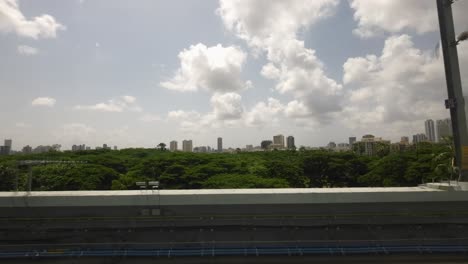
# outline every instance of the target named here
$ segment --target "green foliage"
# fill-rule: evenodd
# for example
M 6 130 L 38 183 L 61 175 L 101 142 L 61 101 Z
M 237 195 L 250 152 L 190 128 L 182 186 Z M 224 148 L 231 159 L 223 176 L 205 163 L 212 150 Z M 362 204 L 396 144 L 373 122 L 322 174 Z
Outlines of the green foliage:
M 112 181 L 118 178 L 118 173 L 113 170 L 113 169 L 105 167 L 101 165 L 89 164 L 51 164 L 47 165 L 34 167 L 33 172 L 33 190 L 47 191 L 51 190 L 55 191 L 60 190 L 107 190 L 111 189 Z
M 388 154 L 388 144 L 376 145 L 376 156 L 370 157 L 359 155 L 361 146 L 354 143 L 354 151 L 340 153 L 321 150 L 307 150 L 302 147 L 294 151 L 238 152 L 234 154 L 218 153 L 188 153 L 163 151 L 166 145 L 158 144 L 159 149 L 125 149 L 117 151 L 103 150 L 52 152 L 36 154 L 0 156 L 0 191 L 13 190 L 17 183 L 19 190 L 25 190 L 27 184 L 28 166 L 17 166 L 17 161 L 26 159 L 39 160 L 54 160 L 87 161 L 83 164 L 52 164 L 33 166 L 33 190 L 120 190 L 137 189 L 136 181 L 159 180 L 161 189 L 237 188 L 266 188 L 289 187 L 296 188 L 319 187 L 388 186 L 414 186 L 424 182 L 450 178 L 455 173 L 452 166 L 453 148 L 451 141 L 440 144 L 419 143 L 405 152 Z
M 11 162 L 7 162 L 9 163 L 0 164 L 0 191 L 10 191 L 14 190 L 15 186 L 16 179 L 17 173 L 14 166 Z

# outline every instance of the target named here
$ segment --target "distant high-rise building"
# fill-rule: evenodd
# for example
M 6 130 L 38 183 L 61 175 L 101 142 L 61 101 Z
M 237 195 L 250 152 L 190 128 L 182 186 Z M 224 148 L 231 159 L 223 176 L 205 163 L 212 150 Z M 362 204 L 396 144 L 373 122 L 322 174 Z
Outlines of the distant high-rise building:
M 426 135 L 427 134 L 421 133 L 413 135 L 413 143 L 417 143 L 424 142 L 428 141 Z
M 284 140 L 284 136 L 280 134 L 273 137 L 273 144 L 281 148 L 284 148 L 285 144 Z
M 295 146 L 295 140 L 293 136 L 288 136 L 287 139 L 287 148 L 289 149 L 293 149 L 297 148 Z
M 192 152 L 193 150 L 193 145 L 192 140 L 183 140 L 182 145 L 182 150 L 185 152 Z
M 429 119 L 425 121 L 425 133 L 428 140 L 428 141 L 433 142 L 435 142 L 436 138 L 435 136 L 434 121 L 431 119 Z
M 409 137 L 405 136 L 402 136 L 400 142 L 400 144 L 409 144 Z
M 109 149 L 109 148 L 107 144 L 103 144 L 103 147 L 101 148 L 105 149 Z
M 338 151 L 345 151 L 350 150 L 350 148 L 349 143 L 338 143 L 335 150 Z
M 349 137 L 349 146 L 352 146 L 356 141 L 356 137 Z
M 114 150 L 118 150 L 118 146 L 114 146 L 113 148 Z
M 12 140 L 10 139 L 5 139 L 4 142 L 4 146 L 2 146 L 0 153 L 0 155 L 9 155 L 11 153 L 12 147 Z
M 87 149 L 85 144 L 80 144 L 82 145 L 73 145 L 72 147 L 72 151 L 83 151 Z
M 264 149 L 268 149 L 271 144 L 272 146 L 273 142 L 270 140 L 263 140 L 260 145 L 261 145 L 261 148 Z
M 178 142 L 176 141 L 171 141 L 170 144 L 170 151 L 174 151 L 173 152 L 178 150 Z
M 202 153 L 206 153 L 208 150 L 207 146 L 197 146 L 199 147 L 194 147 L 193 150 L 193 152 Z
M 336 143 L 334 142 L 329 142 L 327 146 L 328 149 L 335 149 L 336 147 Z
M 248 151 L 252 151 L 254 149 L 253 145 L 246 145 L 246 150 Z
M 222 139 L 223 138 L 219 137 L 217 139 L 217 150 L 218 152 L 222 152 L 223 150 L 223 146 Z
M 51 146 L 45 146 L 41 145 L 34 148 L 32 152 L 35 153 L 43 153 L 48 152 L 52 150 L 53 150 Z
M 4 142 L 4 146 L 10 147 L 11 150 L 12 144 L 12 139 L 5 139 Z
M 354 144 L 356 148 L 355 149 L 358 153 L 369 156 L 372 156 L 377 155 L 379 150 L 377 148 L 378 144 L 382 146 L 381 152 L 384 149 L 388 149 L 389 152 L 390 150 L 390 141 L 388 140 L 383 140 L 383 139 L 379 137 L 374 137 L 376 136 L 368 134 L 363 136 L 362 135 L 361 141 Z
M 437 142 L 441 142 L 442 138 L 450 136 L 452 136 L 452 127 L 451 120 L 450 118 L 446 118 L 448 119 L 438 120 L 436 122 L 437 138 Z

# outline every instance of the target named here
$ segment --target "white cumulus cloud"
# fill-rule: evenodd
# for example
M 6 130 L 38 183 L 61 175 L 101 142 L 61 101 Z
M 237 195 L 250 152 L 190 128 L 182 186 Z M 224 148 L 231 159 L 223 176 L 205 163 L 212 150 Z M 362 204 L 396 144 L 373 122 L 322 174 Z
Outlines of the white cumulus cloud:
M 0 0 L 0 32 L 7 33 L 13 32 L 22 37 L 27 37 L 35 39 L 42 38 L 55 38 L 57 35 L 57 31 L 66 29 L 66 27 L 57 22 L 53 16 L 46 14 L 34 17 L 31 19 L 26 18 L 21 11 L 17 0 Z
M 30 46 L 25 45 L 21 45 L 17 47 L 17 52 L 22 55 L 34 55 L 38 53 L 38 49 Z
M 351 0 L 350 3 L 351 8 L 354 9 L 354 19 L 358 22 L 358 26 L 353 32 L 362 37 L 371 37 L 385 32 L 394 33 L 398 33 L 404 31 L 409 31 L 421 34 L 438 30 L 438 18 L 437 14 L 436 1 L 412 0 L 397 1 L 393 0 Z M 459 31 L 468 30 L 468 16 L 466 16 L 466 10 L 468 10 L 468 1 L 456 1 L 452 7 L 456 27 Z
M 252 46 L 267 48 L 274 40 L 288 39 L 295 38 L 297 31 L 301 28 L 307 27 L 326 17 L 330 16 L 334 11 L 339 2 L 338 0 L 292 0 L 288 1 L 280 0 L 258 0 L 254 1 L 246 0 L 220 0 L 220 6 L 217 12 L 221 17 L 226 28 L 234 32 L 237 36 L 246 41 Z
M 180 67 L 170 80 L 160 83 L 162 86 L 168 89 L 182 91 L 189 91 L 206 90 L 212 92 L 231 92 L 243 90 L 251 85 L 250 82 L 242 81 L 241 74 L 243 65 L 246 59 L 246 54 L 240 48 L 232 46 L 226 47 L 219 45 L 208 47 L 200 43 L 196 45 L 193 45 L 179 53 Z
M 272 98 L 268 98 L 267 102 L 258 102 L 251 110 L 246 113 L 245 118 L 245 122 L 247 126 L 258 127 L 269 125 L 276 125 L 278 122 L 280 117 L 283 115 L 284 107 L 277 99 Z
M 53 107 L 55 105 L 56 101 L 56 99 L 49 97 L 38 97 L 33 100 L 31 104 L 34 106 L 42 106 Z
M 137 112 L 141 112 L 142 108 L 136 103 L 136 97 L 126 95 L 116 98 L 111 99 L 106 102 L 103 102 L 92 105 L 78 105 L 74 107 L 77 110 L 90 110 L 106 112 L 123 112 L 128 111 Z
M 325 72 L 323 63 L 318 59 L 313 49 L 306 48 L 303 41 L 299 39 L 298 32 L 333 14 L 339 2 L 335 0 L 295 0 L 291 1 L 269 0 L 250 1 L 246 0 L 221 0 L 218 12 L 222 19 L 226 28 L 230 30 L 240 38 L 246 41 L 256 54 L 264 52 L 269 62 L 260 70 L 263 77 L 277 81 L 275 88 L 280 93 L 293 95 L 296 104 L 300 104 L 303 109 L 301 114 L 320 121 L 326 121 L 331 114 L 342 110 L 343 88 L 341 84 L 328 77 Z M 289 114 L 294 110 L 290 109 Z
M 363 127 L 373 125 L 420 122 L 428 118 L 441 118 L 448 114 L 442 100 L 447 97 L 442 59 L 434 57 L 432 51 L 423 51 L 415 47 L 410 36 L 406 35 L 388 37 L 386 41 L 381 56 L 369 55 L 365 57 L 351 58 L 344 63 L 344 82 L 348 88 L 347 101 L 343 117 L 351 127 Z M 467 61 L 464 55 L 461 60 Z
M 239 119 L 243 113 L 243 109 L 242 105 L 241 100 L 242 99 L 240 95 L 236 93 L 228 93 L 224 94 L 216 94 L 212 96 L 211 100 L 211 104 L 213 108 L 213 111 L 218 120 L 228 120 Z

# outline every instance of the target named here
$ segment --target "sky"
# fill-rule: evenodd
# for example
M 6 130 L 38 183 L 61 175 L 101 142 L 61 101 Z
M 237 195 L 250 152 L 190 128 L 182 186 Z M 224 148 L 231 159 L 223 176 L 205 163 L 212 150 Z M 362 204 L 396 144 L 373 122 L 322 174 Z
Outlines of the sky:
M 349 137 L 370 134 L 397 142 L 402 137 L 424 132 L 424 120 L 450 117 L 443 104 L 447 96 L 442 56 L 437 47 L 440 39 L 435 1 L 417 0 L 252 0 L 157 1 L 89 0 L 0 0 L 0 139 L 13 138 L 13 149 L 19 150 L 24 146 L 61 144 L 63 149 L 68 149 L 74 144 L 85 144 L 92 147 L 106 144 L 120 147 L 154 147 L 162 141 L 192 139 L 194 146 L 216 146 L 216 137 L 223 137 L 224 147 L 244 147 L 249 144 L 255 145 L 278 134 L 294 135 L 297 146 L 323 146 L 330 142 L 347 142 Z M 468 30 L 468 0 L 460 0 L 453 4 L 456 33 Z M 458 52 L 463 83 L 468 83 L 468 41 L 459 43 Z

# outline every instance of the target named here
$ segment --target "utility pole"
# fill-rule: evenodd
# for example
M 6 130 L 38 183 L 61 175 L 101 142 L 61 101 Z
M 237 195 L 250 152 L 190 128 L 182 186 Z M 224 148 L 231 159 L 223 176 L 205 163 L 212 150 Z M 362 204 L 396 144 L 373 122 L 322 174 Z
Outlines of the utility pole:
M 465 104 L 462 91 L 460 72 L 458 59 L 457 48 L 458 41 L 456 39 L 452 11 L 453 0 L 437 0 L 437 6 L 444 62 L 448 97 L 445 101 L 445 105 L 450 111 L 455 151 L 455 163 L 459 170 L 459 181 L 468 182 L 468 136 L 465 113 Z

